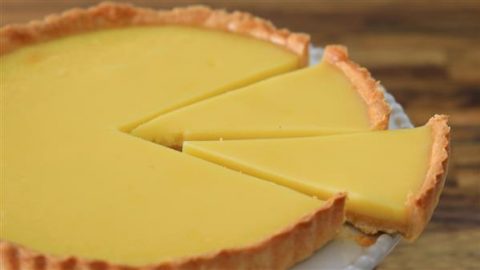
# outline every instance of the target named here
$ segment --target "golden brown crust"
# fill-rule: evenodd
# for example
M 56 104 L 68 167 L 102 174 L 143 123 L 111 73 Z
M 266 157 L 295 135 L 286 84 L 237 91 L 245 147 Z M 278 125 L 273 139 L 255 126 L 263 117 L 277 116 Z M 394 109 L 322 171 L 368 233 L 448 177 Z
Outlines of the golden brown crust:
M 237 11 L 230 13 L 223 10 L 213 10 L 204 6 L 193 6 L 160 11 L 130 6 L 132 5 L 105 2 L 87 9 L 72 9 L 61 14 L 47 16 L 43 21 L 33 21 L 27 24 L 17 25 L 8 25 L 0 29 L 0 55 L 4 54 L 29 44 L 49 40 L 68 35 L 94 30 L 119 27 L 153 25 L 166 25 L 170 24 L 202 27 L 242 34 L 262 40 L 267 41 L 285 48 L 298 55 L 300 59 L 300 65 L 304 66 L 308 63 L 309 35 L 301 33 L 293 33 L 285 29 L 278 29 L 270 22 L 247 13 Z
M 94 270 L 98 269 L 107 270 L 129 269 L 136 270 L 144 270 L 151 269 L 160 270 L 183 269 L 285 269 L 306 258 L 334 237 L 341 227 L 344 221 L 345 194 L 339 194 L 328 200 L 321 208 L 306 216 L 291 226 L 258 243 L 247 247 L 223 250 L 215 253 L 183 259 L 172 262 L 164 262 L 141 267 L 134 267 L 115 265 L 99 260 L 89 260 L 75 257 L 59 258 L 32 251 L 24 247 L 0 240 L 0 269 L 7 270 L 29 269 L 34 270 L 54 269 L 61 270 L 75 269 Z
M 434 115 L 428 122 L 426 126 L 431 128 L 432 136 L 432 147 L 428 170 L 421 188 L 417 193 L 408 195 L 406 202 L 407 215 L 407 219 L 405 223 L 400 223 L 377 219 L 367 216 L 347 211 L 347 220 L 362 231 L 366 233 L 373 234 L 380 231 L 391 233 L 399 232 L 409 241 L 414 241 L 422 232 L 428 223 L 437 204 L 444 184 L 447 171 L 450 127 L 448 125 L 448 117 L 444 115 Z
M 396 222 L 389 220 L 381 219 L 377 219 L 370 216 L 363 215 L 358 213 L 347 211 L 346 216 L 347 221 L 355 227 L 361 231 L 367 234 L 375 234 L 379 232 L 391 233 L 402 232 L 406 231 L 406 225 L 402 223 Z
M 432 147 L 428 171 L 422 186 L 417 194 L 409 194 L 407 201 L 408 217 L 408 226 L 403 234 L 406 239 L 412 241 L 418 237 L 427 225 L 438 203 L 440 194 L 443 188 L 447 172 L 447 167 L 449 152 L 450 128 L 448 125 L 448 117 L 444 115 L 435 115 L 430 119 L 426 125 L 431 128 L 433 138 L 432 143 Z
M 349 59 L 346 47 L 338 45 L 330 45 L 325 47 L 324 55 L 324 59 L 341 70 L 350 80 L 361 97 L 366 104 L 368 109 L 368 114 L 370 121 L 370 126 L 372 130 L 382 130 L 387 129 L 390 113 L 391 110 L 384 97 L 384 93 L 380 86 L 379 82 L 374 80 L 368 70 L 360 66 Z

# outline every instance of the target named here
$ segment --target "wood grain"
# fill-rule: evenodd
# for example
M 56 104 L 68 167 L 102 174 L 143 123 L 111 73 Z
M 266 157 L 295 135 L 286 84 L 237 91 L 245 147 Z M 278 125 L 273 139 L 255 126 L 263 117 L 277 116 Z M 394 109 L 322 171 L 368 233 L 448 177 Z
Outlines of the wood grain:
M 445 190 L 431 223 L 422 237 L 414 244 L 402 243 L 377 269 L 480 269 L 480 1 L 411 1 L 392 0 L 378 1 L 330 1 L 324 0 L 314 1 L 274 0 L 264 1 L 245 0 L 223 1 L 202 1 L 213 7 L 249 11 L 272 20 L 279 26 L 310 33 L 315 44 L 321 46 L 331 43 L 342 43 L 349 47 L 353 58 L 370 69 L 374 76 L 380 80 L 404 107 L 415 124 L 422 125 L 434 113 L 450 114 L 453 130 L 450 170 Z M 24 22 L 73 7 L 85 7 L 99 1 L 82 0 L 60 1 L 2 0 L 0 23 Z M 132 1 L 139 5 L 161 8 L 198 4 L 198 1 Z

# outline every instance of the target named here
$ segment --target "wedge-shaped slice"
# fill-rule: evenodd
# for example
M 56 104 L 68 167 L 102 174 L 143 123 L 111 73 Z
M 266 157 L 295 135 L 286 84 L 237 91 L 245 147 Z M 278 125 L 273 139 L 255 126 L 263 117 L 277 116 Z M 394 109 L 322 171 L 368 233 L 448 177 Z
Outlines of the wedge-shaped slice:
M 390 110 L 384 99 L 383 93 L 367 71 L 349 60 L 345 48 L 338 46 L 328 46 L 325 50 L 323 61 L 318 65 L 280 76 L 201 102 L 165 114 L 134 129 L 132 134 L 167 146 L 180 147 L 183 140 L 213 140 L 221 138 L 228 139 L 262 138 L 277 137 L 305 136 L 386 128 Z
M 408 239 L 416 239 L 429 220 L 436 205 L 443 186 L 448 154 L 448 143 L 449 129 L 446 116 L 434 116 L 425 126 L 413 129 L 384 131 L 339 135 L 301 138 L 197 142 L 185 142 L 182 149 L 185 152 L 261 178 L 275 182 L 321 198 L 326 198 L 339 191 L 347 191 L 349 199 L 347 203 L 347 218 L 355 225 L 367 232 L 373 233 L 379 231 L 400 232 Z

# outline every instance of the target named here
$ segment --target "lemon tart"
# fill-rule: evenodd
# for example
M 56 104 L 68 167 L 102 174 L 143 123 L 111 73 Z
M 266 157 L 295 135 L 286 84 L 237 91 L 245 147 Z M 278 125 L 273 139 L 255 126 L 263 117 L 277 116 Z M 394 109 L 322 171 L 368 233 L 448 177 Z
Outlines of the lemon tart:
M 308 36 L 274 28 L 269 22 L 244 13 L 228 13 L 201 7 L 193 7 L 163 11 L 156 11 L 117 4 L 104 4 L 85 10 L 77 9 L 24 25 L 7 26 L 1 29 L 1 148 L 0 269 L 8 269 L 272 269 L 286 268 L 307 257 L 333 237 L 343 223 L 345 195 L 340 194 L 323 201 L 287 188 L 236 172 L 133 136 L 127 132 L 153 117 L 186 105 L 305 65 L 308 54 Z
M 369 233 L 381 231 L 402 233 L 409 240 L 416 239 L 428 222 L 437 203 L 444 182 L 448 155 L 449 129 L 446 116 L 433 116 L 425 126 L 411 129 L 381 131 L 332 136 L 325 136 L 302 138 L 185 142 L 183 148 L 184 152 L 260 178 L 272 181 L 320 198 L 326 198 L 339 191 L 348 192 L 347 217 L 353 224 Z
M 327 46 L 324 52 L 323 61 L 318 65 L 275 77 L 220 96 L 196 103 L 162 115 L 134 129 L 131 134 L 171 147 L 179 148 L 184 140 L 206 140 L 233 139 L 309 136 L 383 129 L 387 127 L 390 110 L 384 99 L 382 90 L 366 69 L 360 67 L 349 59 L 346 49 L 341 46 Z

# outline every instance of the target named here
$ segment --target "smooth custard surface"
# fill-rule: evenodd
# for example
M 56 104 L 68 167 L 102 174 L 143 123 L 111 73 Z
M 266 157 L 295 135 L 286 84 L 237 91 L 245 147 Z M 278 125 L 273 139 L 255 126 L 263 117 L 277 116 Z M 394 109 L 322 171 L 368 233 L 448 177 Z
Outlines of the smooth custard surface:
M 208 253 L 221 249 L 250 245 L 268 237 L 322 206 L 322 202 L 288 189 L 245 176 L 198 159 L 123 133 L 155 115 L 298 67 L 298 56 L 274 45 L 243 36 L 194 28 L 166 26 L 162 27 L 139 27 L 100 31 L 76 35 L 19 49 L 0 58 L 1 94 L 1 205 L 0 209 L 1 223 L 0 238 L 47 254 L 105 260 L 126 265 L 142 265 Z

